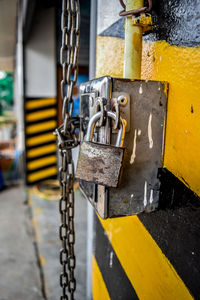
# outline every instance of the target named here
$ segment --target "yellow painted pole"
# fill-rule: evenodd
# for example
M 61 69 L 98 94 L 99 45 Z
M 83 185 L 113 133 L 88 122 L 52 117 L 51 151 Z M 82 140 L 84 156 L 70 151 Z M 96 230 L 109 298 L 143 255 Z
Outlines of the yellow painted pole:
M 124 78 L 135 79 L 140 79 L 141 73 L 141 66 L 142 44 L 142 28 L 141 26 L 133 25 L 133 20 L 131 15 L 126 17 L 125 24 L 125 40 L 124 69 L 123 76 Z M 144 6 L 144 0 L 127 0 L 126 5 L 126 11 L 133 10 L 140 8 Z

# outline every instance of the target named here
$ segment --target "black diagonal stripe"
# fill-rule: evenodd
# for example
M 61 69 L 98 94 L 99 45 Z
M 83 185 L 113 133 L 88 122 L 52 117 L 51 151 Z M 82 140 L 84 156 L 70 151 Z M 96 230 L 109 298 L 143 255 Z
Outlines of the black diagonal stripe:
M 159 247 L 172 264 L 176 271 L 190 291 L 195 299 L 200 299 L 200 258 L 199 260 L 200 252 L 200 198 L 195 194 L 175 176 L 166 169 L 161 169 L 159 175 L 159 177 L 161 182 L 159 203 L 160 207 L 158 210 L 152 213 L 143 213 L 138 216 Z
M 50 140 L 52 141 L 42 142 L 40 143 L 35 145 L 27 146 L 26 147 L 27 150 L 33 149 L 44 146 L 55 144 L 57 145 L 56 141 L 54 140 Z M 52 131 L 51 132 L 52 134 Z M 41 136 L 41 133 L 40 134 Z M 52 135 L 53 137 L 53 134 Z
M 131 300 L 138 299 L 136 293 L 118 259 L 115 253 L 109 240 L 106 235 L 104 230 L 101 224 L 96 215 L 95 216 L 96 237 L 95 240 L 95 256 L 106 286 L 111 300 Z
M 34 125 L 40 123 L 40 124 L 43 123 L 54 120 L 57 121 L 57 116 L 51 116 L 49 117 L 43 117 L 43 119 L 39 119 L 32 121 L 25 121 L 25 126 L 29 126 Z
M 47 107 L 47 105 L 45 106 L 41 106 L 33 108 L 27 109 L 29 108 L 25 108 L 25 110 L 26 114 L 35 113 L 33 112 L 38 112 L 51 109 L 53 108 L 56 109 L 57 107 L 57 103 L 53 104 L 49 104 Z
M 47 164 L 43 166 L 36 168 L 29 170 L 31 169 L 27 169 L 27 175 L 37 172 L 44 170 L 46 168 L 57 167 L 57 164 L 55 163 L 50 163 L 52 164 Z
M 27 176 L 26 179 L 26 185 L 31 186 L 35 185 L 41 182 L 41 181 L 45 181 L 51 179 L 55 179 L 56 180 L 57 179 L 57 175 L 51 175 L 46 177 L 45 177 L 41 179 L 36 180 L 33 182 L 29 182 Z
M 46 130 L 33 133 L 26 133 L 25 131 L 26 137 L 27 138 L 29 138 L 38 136 L 49 133 L 53 134 L 54 130 L 53 128 L 49 129 L 46 129 Z

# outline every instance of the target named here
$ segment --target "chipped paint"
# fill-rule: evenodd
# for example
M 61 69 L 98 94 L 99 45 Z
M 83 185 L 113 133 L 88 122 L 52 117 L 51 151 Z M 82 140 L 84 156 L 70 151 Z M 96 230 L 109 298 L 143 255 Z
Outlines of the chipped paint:
M 109 267 L 112 268 L 113 264 L 113 256 L 114 254 L 112 250 L 110 253 Z
M 130 164 L 133 164 L 135 160 L 136 156 L 136 147 L 137 133 L 137 129 L 135 129 L 134 135 L 133 150 L 130 160 Z
M 147 181 L 145 181 L 144 188 L 144 207 L 148 206 L 147 205 Z
M 148 125 L 148 134 L 149 144 L 149 148 L 152 149 L 153 148 L 153 144 L 152 131 L 152 113 L 150 113 Z
M 150 194 L 150 204 L 154 203 L 153 202 L 153 189 L 151 189 Z
M 139 90 L 139 94 L 143 94 L 142 84 L 141 83 Z
M 138 136 L 142 135 L 141 134 L 141 129 L 138 129 Z

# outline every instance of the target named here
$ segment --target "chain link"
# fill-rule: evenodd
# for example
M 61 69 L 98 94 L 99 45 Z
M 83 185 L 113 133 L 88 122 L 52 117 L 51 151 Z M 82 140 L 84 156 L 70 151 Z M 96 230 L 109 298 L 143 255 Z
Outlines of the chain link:
M 62 45 L 60 55 L 60 63 L 62 64 L 63 76 L 61 83 L 61 96 L 63 100 L 62 116 L 63 120 L 63 125 L 56 129 L 56 133 L 58 140 L 58 145 L 60 157 L 59 177 L 61 193 L 59 204 L 59 209 L 61 220 L 61 224 L 59 230 L 59 235 L 61 242 L 60 259 L 60 263 L 62 267 L 62 271 L 60 275 L 60 285 L 62 289 L 62 295 L 60 299 L 64 300 L 68 299 L 68 291 L 71 299 L 72 300 L 74 299 L 74 293 L 76 289 L 76 282 L 74 273 L 76 262 L 74 251 L 75 236 L 74 225 L 74 193 L 73 189 L 74 179 L 74 165 L 72 157 L 72 149 L 78 145 L 78 141 L 75 130 L 79 127 L 79 119 L 76 117 L 72 117 L 74 103 L 72 98 L 73 90 L 77 80 L 78 72 L 78 56 L 80 44 L 80 13 L 79 0 L 63 0 L 62 7 L 61 25 L 62 33 Z M 65 95 L 65 88 L 67 84 L 67 92 Z

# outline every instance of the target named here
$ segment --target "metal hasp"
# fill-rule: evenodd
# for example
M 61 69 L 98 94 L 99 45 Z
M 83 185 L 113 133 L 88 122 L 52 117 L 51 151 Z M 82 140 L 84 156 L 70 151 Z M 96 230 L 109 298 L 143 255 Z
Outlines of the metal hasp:
M 80 185 L 81 190 L 93 205 L 102 218 L 133 215 L 143 212 L 149 212 L 153 211 L 158 207 L 160 182 L 158 176 L 159 169 L 163 167 L 163 158 L 164 140 L 166 116 L 168 83 L 164 82 L 138 80 L 120 79 L 107 77 L 92 80 L 81 85 L 80 90 L 81 101 L 80 106 L 81 126 L 82 136 L 86 135 L 88 119 L 93 116 L 91 102 L 95 103 L 95 97 L 103 97 L 107 99 L 107 106 L 110 110 L 113 95 L 128 94 L 130 98 L 126 105 L 130 105 L 129 110 L 129 130 L 125 133 L 124 146 L 126 149 L 123 165 L 123 173 L 120 186 L 117 188 L 107 188 L 101 185 L 86 182 L 81 180 Z M 104 134 L 102 130 L 95 133 L 95 141 L 99 141 L 103 142 Z M 115 131 L 111 133 L 111 144 L 115 141 L 117 134 Z M 120 109 L 124 119 L 126 117 L 126 109 L 124 105 Z

